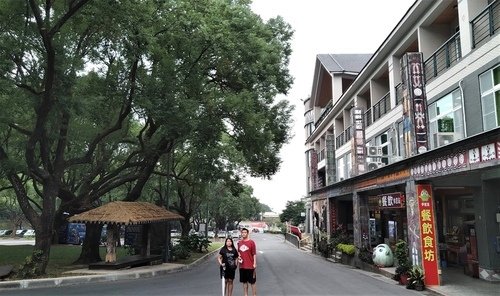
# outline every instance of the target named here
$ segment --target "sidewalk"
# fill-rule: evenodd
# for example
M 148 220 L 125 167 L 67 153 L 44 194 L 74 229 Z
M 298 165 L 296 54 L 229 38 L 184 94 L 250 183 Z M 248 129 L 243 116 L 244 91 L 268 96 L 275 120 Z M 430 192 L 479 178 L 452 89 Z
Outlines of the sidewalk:
M 116 281 L 123 280 L 154 277 L 181 271 L 197 265 L 209 259 L 218 249 L 205 255 L 192 263 L 188 265 L 183 264 L 167 263 L 156 265 L 116 270 L 99 270 L 79 269 L 66 272 L 64 273 L 69 275 L 64 277 L 25 280 L 5 281 L 0 281 L 0 291 L 7 289 L 41 288 L 46 287 L 62 286 L 89 283 Z M 78 274 L 76 276 L 70 274 Z
M 430 291 L 433 295 L 454 296 L 484 295 L 486 296 L 493 295 L 497 296 L 500 295 L 500 282 L 489 282 L 468 276 L 463 274 L 462 270 L 454 268 L 447 268 L 443 271 L 442 280 L 442 285 L 438 286 L 426 286 L 425 290 L 421 292 L 428 295 Z M 398 283 L 392 279 L 395 273 L 395 267 L 390 267 L 386 268 L 373 268 L 373 270 L 365 270 L 356 268 L 358 271 L 366 275 L 388 283 L 392 283 L 398 286 Z M 310 249 L 300 248 L 303 252 L 308 253 L 314 256 L 320 256 L 315 254 Z M 336 264 L 342 264 L 336 262 L 332 259 L 325 259 Z M 350 265 L 345 265 L 343 266 L 355 268 Z

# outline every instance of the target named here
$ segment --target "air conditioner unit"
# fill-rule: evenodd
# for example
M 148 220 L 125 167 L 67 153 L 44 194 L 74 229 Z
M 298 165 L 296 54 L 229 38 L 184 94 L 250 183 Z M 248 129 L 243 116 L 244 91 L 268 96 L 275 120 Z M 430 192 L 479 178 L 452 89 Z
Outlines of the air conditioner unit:
M 439 147 L 453 143 L 455 141 L 453 132 L 439 132 L 435 134 L 434 135 L 434 147 Z
M 383 151 L 382 147 L 378 146 L 370 146 L 368 147 L 367 148 L 367 156 L 370 157 L 379 157 L 383 156 Z
M 368 167 L 368 171 L 372 171 L 377 169 L 380 168 L 385 165 L 383 162 L 368 162 L 367 167 Z

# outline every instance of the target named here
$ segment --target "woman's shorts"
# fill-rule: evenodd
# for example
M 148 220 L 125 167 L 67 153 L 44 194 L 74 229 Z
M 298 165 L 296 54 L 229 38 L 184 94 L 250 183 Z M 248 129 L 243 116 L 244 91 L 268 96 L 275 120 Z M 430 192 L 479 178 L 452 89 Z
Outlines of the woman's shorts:
M 234 280 L 235 276 L 235 269 L 227 268 L 224 270 L 223 271 L 221 266 L 221 278 L 223 274 L 225 279 L 229 279 Z
M 255 284 L 256 282 L 256 276 L 255 269 L 241 269 L 240 267 L 240 282 L 242 283 L 246 283 Z

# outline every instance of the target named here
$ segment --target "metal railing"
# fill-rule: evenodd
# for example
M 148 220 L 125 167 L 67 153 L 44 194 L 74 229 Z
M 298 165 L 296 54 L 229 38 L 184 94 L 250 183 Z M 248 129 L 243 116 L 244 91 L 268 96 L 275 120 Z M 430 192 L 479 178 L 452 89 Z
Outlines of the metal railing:
M 426 83 L 427 82 L 440 75 L 444 71 L 450 67 L 458 62 L 461 58 L 460 33 L 461 32 L 457 32 L 450 38 L 440 47 L 424 62 Z
M 285 240 L 289 242 L 298 248 L 300 248 L 300 241 L 299 237 L 293 234 L 289 233 L 285 233 Z
M 472 48 L 476 48 L 479 44 L 480 45 L 486 41 L 498 31 L 500 26 L 500 1 L 495 1 L 489 5 L 477 16 L 471 21 L 472 35 Z
M 345 142 L 346 144 L 352 137 L 352 125 L 348 127 L 344 130 Z
M 344 132 L 340 133 L 336 138 L 335 143 L 336 150 L 337 149 L 342 146 L 345 142 L 345 139 Z
M 390 92 L 389 92 L 383 96 L 372 108 L 373 108 L 373 120 L 375 121 L 377 120 L 385 114 L 390 111 Z
M 404 84 L 400 83 L 395 87 L 396 99 L 396 106 L 402 103 L 403 101 L 403 85 Z
M 369 110 L 368 108 L 364 115 L 364 117 L 365 127 L 366 127 L 370 126 L 373 122 L 372 115 L 372 109 L 370 108 Z
M 333 104 L 331 100 L 330 101 L 326 106 L 325 106 L 323 111 L 320 115 L 318 119 L 315 123 L 315 127 L 317 127 L 323 120 L 328 114 L 333 107 Z

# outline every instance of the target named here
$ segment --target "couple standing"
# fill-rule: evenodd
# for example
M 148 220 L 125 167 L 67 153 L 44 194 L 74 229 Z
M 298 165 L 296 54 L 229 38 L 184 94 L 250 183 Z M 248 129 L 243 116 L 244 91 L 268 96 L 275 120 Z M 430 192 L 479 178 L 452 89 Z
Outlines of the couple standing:
M 233 285 L 233 281 L 235 277 L 235 274 L 238 264 L 240 269 L 240 282 L 243 283 L 244 295 L 248 296 L 248 285 L 250 284 L 252 288 L 252 295 L 256 296 L 256 246 L 254 241 L 249 238 L 249 232 L 247 228 L 243 228 L 241 231 L 242 239 L 238 243 L 238 247 L 234 246 L 233 240 L 230 238 L 226 238 L 225 244 L 221 249 L 218 258 L 219 265 L 221 266 L 221 272 L 225 279 L 225 290 L 223 295 L 232 296 Z

